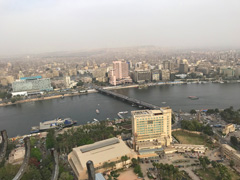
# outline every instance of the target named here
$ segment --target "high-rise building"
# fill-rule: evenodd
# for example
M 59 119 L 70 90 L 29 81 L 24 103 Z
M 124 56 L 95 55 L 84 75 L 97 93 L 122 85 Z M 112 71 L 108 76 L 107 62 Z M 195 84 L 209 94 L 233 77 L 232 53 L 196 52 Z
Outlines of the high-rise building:
M 113 69 L 109 72 L 109 76 L 110 80 L 109 83 L 113 85 L 128 83 L 132 82 L 132 80 L 129 75 L 128 64 L 127 62 L 123 60 L 118 60 L 120 61 L 113 61 Z
M 134 81 L 138 83 L 142 83 L 147 81 L 151 81 L 151 72 L 148 70 L 138 70 L 134 71 L 133 77 Z
M 233 77 L 234 75 L 234 69 L 233 69 L 229 67 L 221 67 L 220 70 L 220 74 L 222 74 L 226 76 L 227 77 Z
M 159 70 L 152 70 L 152 81 L 159 81 L 160 79 L 160 74 Z
M 171 70 L 172 70 L 174 66 L 174 65 L 171 61 L 167 60 L 168 61 L 163 61 L 162 65 L 164 65 L 162 67 L 164 68 L 162 69 L 168 70 L 166 69 Z
M 181 73 L 186 74 L 188 71 L 188 64 L 182 64 L 184 63 L 180 64 L 179 69 L 179 73 Z
M 70 88 L 71 82 L 70 76 L 66 76 L 65 79 L 65 84 L 66 88 Z
M 164 107 L 157 110 L 141 110 L 133 111 L 131 112 L 132 118 L 132 126 L 133 142 L 134 148 L 137 152 L 138 150 L 139 155 L 150 154 L 157 154 L 159 150 L 160 152 L 162 148 L 162 147 L 167 146 L 172 142 L 171 129 L 172 110 L 168 107 Z
M 170 79 L 170 72 L 167 68 L 167 70 L 161 70 L 160 73 L 160 80 L 165 81 L 169 81 Z

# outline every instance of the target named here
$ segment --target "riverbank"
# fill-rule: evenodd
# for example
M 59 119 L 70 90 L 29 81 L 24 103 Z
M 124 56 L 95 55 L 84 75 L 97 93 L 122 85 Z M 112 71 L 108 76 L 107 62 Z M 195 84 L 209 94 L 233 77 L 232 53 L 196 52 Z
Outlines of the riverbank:
M 210 81 L 196 82 L 192 82 L 174 81 L 170 81 L 168 82 L 164 82 L 150 83 L 142 85 L 137 84 L 131 85 L 126 85 L 128 86 L 123 85 L 117 86 L 113 86 L 103 87 L 103 89 L 114 90 L 122 89 L 135 88 L 140 88 L 141 86 L 145 87 L 154 86 L 173 85 L 192 84 L 200 84 L 213 83 Z M 14 103 L 9 102 L 7 103 L 2 103 L 1 102 L 0 107 L 6 106 L 19 104 L 29 102 L 40 101 L 54 99 L 62 98 L 63 96 L 63 95 L 55 95 L 53 96 L 43 97 L 39 98 L 27 99 L 18 101 Z M 76 92 L 72 93 L 73 92 L 64 94 L 64 96 L 65 97 L 77 96 L 86 94 L 90 93 L 94 93 L 98 92 L 94 89 L 91 89 L 86 92 L 88 93 L 80 93 Z M 235 83 L 239 83 L 239 81 L 235 81 L 237 82 L 232 82 Z M 220 83 L 221 85 L 221 82 L 213 82 L 216 83 Z
M 67 93 L 63 95 L 58 95 L 46 97 L 35 98 L 31 99 L 20 100 L 14 103 L 9 102 L 7 103 L 2 103 L 1 102 L 0 107 L 6 106 L 19 104 L 29 102 L 40 101 L 54 99 L 65 97 L 77 96 L 86 94 L 90 93 L 94 93 L 98 92 L 94 89 L 91 89 L 86 92 L 88 93 Z M 139 84 L 134 84 L 136 85 L 120 86 L 111 86 L 105 87 L 102 89 L 115 90 L 119 89 L 134 88 L 138 88 L 139 86 Z M 146 84 L 145 86 L 154 86 L 161 85 L 178 84 L 185 84 L 184 82 L 178 81 L 176 82 L 168 82 L 150 83 Z
M 21 100 L 14 103 L 8 102 L 10 103 L 4 103 L 0 104 L 0 107 L 6 106 L 19 104 L 29 102 L 40 101 L 54 99 L 67 97 L 76 96 L 82 95 L 90 93 L 96 93 L 97 91 L 93 89 L 92 90 L 88 90 L 87 93 L 78 93 L 64 94 L 64 96 L 62 95 L 58 95 L 46 97 L 37 98 L 29 99 Z

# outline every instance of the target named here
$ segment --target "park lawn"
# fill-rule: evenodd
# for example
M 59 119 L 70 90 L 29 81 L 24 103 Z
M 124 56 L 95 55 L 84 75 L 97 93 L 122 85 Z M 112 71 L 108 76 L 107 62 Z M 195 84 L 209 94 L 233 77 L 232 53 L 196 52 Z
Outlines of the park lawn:
M 198 176 L 202 178 L 200 179 L 207 180 L 216 180 L 218 175 L 219 175 L 219 173 L 217 169 L 215 168 L 207 168 L 206 170 L 200 169 L 199 169 L 195 171 L 196 175 L 198 175 Z M 232 178 L 230 179 L 233 180 L 239 180 L 240 176 L 234 172 L 234 171 L 229 168 L 228 169 L 230 173 Z
M 211 146 L 207 138 L 208 137 L 206 137 L 202 135 L 191 133 L 186 132 L 179 130 L 181 131 L 176 131 L 172 132 L 172 135 L 182 144 L 191 144 L 200 145 L 204 145 L 210 148 Z

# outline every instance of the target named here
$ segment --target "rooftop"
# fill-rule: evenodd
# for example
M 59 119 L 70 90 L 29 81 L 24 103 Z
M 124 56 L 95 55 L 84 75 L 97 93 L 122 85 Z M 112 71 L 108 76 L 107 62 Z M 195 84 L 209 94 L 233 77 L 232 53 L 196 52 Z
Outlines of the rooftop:
M 73 153 L 71 156 L 73 161 L 77 162 L 78 161 L 81 165 L 83 169 L 86 168 L 86 162 L 90 160 L 92 160 L 95 166 L 96 165 L 105 162 L 109 160 L 120 158 L 121 160 L 121 156 L 134 153 L 123 141 L 117 138 L 111 138 L 106 140 L 101 141 L 88 145 L 81 146 L 76 148 L 73 148 Z
M 143 110 L 131 111 L 131 114 L 134 116 L 141 116 L 145 115 L 146 116 L 161 115 L 163 114 L 165 110 L 170 110 L 170 108 L 168 107 L 161 107 L 160 109 L 156 110 Z

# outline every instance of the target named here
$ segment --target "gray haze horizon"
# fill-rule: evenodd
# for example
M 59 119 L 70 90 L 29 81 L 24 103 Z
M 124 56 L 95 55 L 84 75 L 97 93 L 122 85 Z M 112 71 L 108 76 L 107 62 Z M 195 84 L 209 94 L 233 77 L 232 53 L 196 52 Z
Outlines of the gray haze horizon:
M 62 51 L 76 51 L 84 49 L 92 49 L 143 46 L 149 45 L 153 46 L 177 48 L 240 48 L 240 13 L 239 9 L 240 5 L 240 0 L 203 0 L 199 1 L 187 0 L 172 0 L 168 1 L 164 0 L 87 0 L 26 0 L 0 0 L 0 55 L 30 54 L 35 53 L 53 52 Z

